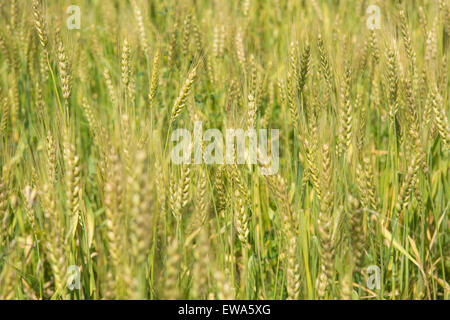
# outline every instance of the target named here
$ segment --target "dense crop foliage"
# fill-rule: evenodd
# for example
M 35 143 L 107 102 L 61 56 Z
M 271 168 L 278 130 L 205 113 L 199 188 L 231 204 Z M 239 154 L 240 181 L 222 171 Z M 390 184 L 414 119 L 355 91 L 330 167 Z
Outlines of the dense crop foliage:
M 450 3 L 445 0 L 322 0 L 185 0 L 181 1 L 101 0 L 40 1 L 0 0 L 0 241 L 0 299 L 448 299 L 450 274 L 449 195 L 449 69 Z M 279 129 L 279 170 L 270 176 L 261 173 L 267 163 L 245 164 L 174 163 L 172 133 L 182 127 L 193 133 L 196 122 L 224 133 L 228 129 Z M 205 153 L 210 142 L 205 139 L 199 146 Z M 80 28 L 71 28 L 79 17 Z

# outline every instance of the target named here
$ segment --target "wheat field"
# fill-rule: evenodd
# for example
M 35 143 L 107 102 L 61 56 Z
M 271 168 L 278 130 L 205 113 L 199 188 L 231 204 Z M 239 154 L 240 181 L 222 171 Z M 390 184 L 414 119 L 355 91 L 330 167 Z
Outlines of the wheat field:
M 449 151 L 450 143 L 449 113 L 450 3 L 446 0 L 164 0 L 69 0 L 4 0 L 0 2 L 0 234 L 0 299 L 389 299 L 450 299 Z M 279 169 L 273 174 L 263 175 L 261 163 L 174 163 L 172 133 L 181 127 L 193 133 L 195 123 L 224 132 L 228 128 L 279 129 Z

